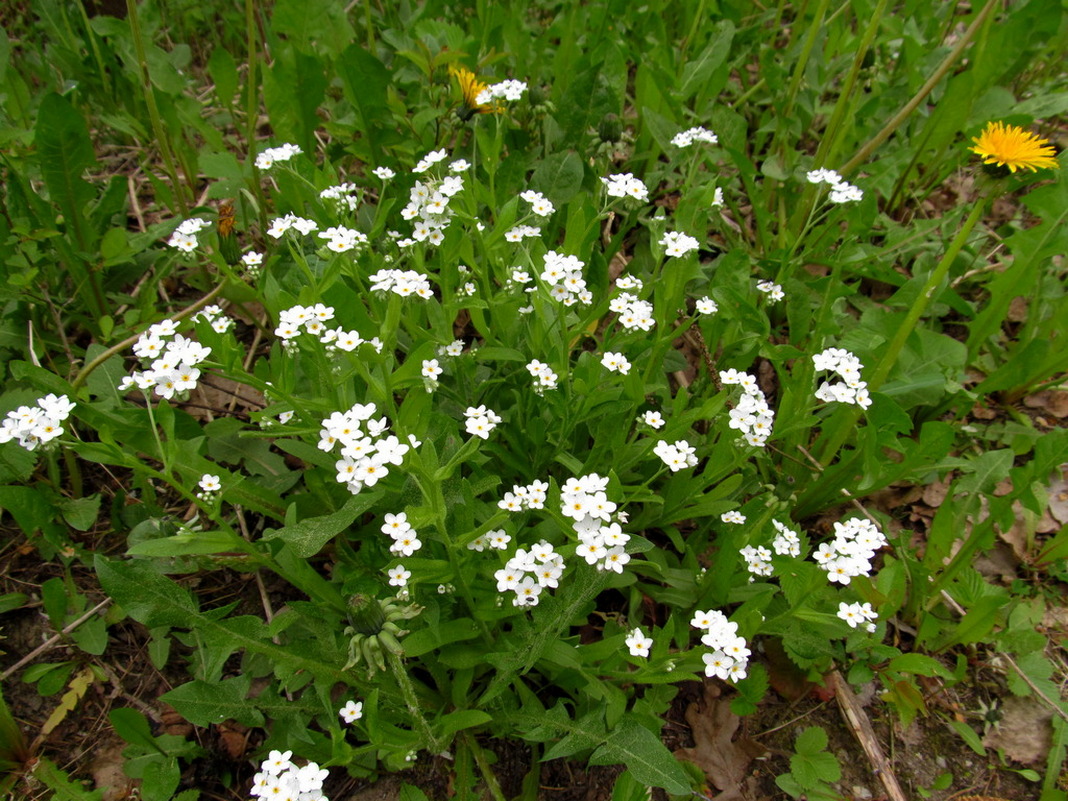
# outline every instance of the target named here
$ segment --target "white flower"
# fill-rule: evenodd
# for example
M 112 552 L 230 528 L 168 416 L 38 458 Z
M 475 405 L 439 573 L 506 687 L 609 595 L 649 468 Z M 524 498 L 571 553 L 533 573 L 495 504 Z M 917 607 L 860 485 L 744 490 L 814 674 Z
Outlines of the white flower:
M 384 166 L 380 166 L 375 168 L 373 172 L 376 177 L 383 181 L 388 181 L 395 177 L 396 173 L 388 167 Z
M 639 628 L 634 628 L 624 640 L 632 656 L 648 658 L 650 653 L 650 649 L 653 644 L 652 638 L 645 636 Z
M 221 483 L 218 475 L 204 474 L 198 483 L 199 487 L 205 492 L 215 492 L 221 489 Z
M 631 368 L 631 364 L 622 353 L 607 352 L 602 355 L 601 364 L 610 371 L 627 375 Z
M 644 183 L 629 173 L 611 175 L 606 178 L 601 178 L 608 195 L 614 197 L 629 197 L 644 201 L 648 199 L 648 190 Z
M 363 717 L 363 706 L 362 702 L 355 702 L 351 699 L 339 710 L 339 714 L 346 724 L 350 724 Z
M 715 314 L 718 310 L 718 305 L 709 297 L 705 296 L 696 301 L 696 309 L 698 313 L 705 314 Z
M 421 373 L 424 377 L 435 381 L 444 370 L 440 367 L 437 359 L 432 359 L 430 360 L 423 360 Z
M 724 512 L 721 516 L 721 520 L 726 523 L 743 524 L 746 522 L 746 516 L 735 510 Z
M 718 141 L 718 137 L 711 131 L 702 127 L 693 127 L 676 135 L 672 138 L 671 143 L 676 146 L 682 148 L 688 147 L 695 142 L 703 142 L 715 145 Z
M 665 232 L 659 243 L 665 248 L 665 255 L 676 257 L 681 257 L 691 252 L 699 249 L 700 245 L 697 239 L 684 233 L 678 232 Z
M 411 575 L 410 571 L 406 570 L 402 564 L 398 564 L 397 566 L 388 570 L 389 582 L 389 586 L 405 587 Z
M 646 410 L 640 419 L 647 425 L 655 429 L 661 429 L 666 423 L 659 411 L 651 410 Z

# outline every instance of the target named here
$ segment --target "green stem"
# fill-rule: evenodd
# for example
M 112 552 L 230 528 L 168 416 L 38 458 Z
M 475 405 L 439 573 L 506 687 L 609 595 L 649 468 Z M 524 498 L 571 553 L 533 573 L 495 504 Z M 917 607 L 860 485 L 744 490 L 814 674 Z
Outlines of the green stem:
M 985 209 L 987 204 L 987 198 L 980 197 L 939 263 L 927 279 L 918 297 L 909 310 L 867 382 L 869 392 L 875 392 L 880 388 L 895 364 L 909 336 L 932 301 L 938 289 L 945 279 L 950 268 Z M 849 407 L 847 415 L 835 418 L 834 433 L 823 447 L 818 459 L 823 465 L 830 465 L 857 422 L 861 411 L 858 407 Z
M 903 123 L 950 70 L 958 59 L 986 18 L 997 5 L 997 0 L 987 0 L 987 2 L 952 50 L 916 94 L 900 111 L 891 118 L 875 136 L 861 147 L 857 152 L 839 171 L 841 175 L 846 176 L 869 158 L 874 151 Z
M 851 69 L 841 89 L 829 122 L 823 133 L 815 159 L 815 166 L 820 168 L 834 159 L 839 143 L 839 138 L 847 111 L 851 104 L 853 91 L 864 61 L 878 31 L 888 0 L 880 0 L 862 36 L 860 44 L 855 54 Z
M 416 725 L 423 737 L 426 748 L 435 756 L 441 754 L 444 748 L 434 735 L 428 722 L 421 711 L 415 689 L 400 657 L 387 649 L 382 648 L 387 660 L 400 689 L 406 705 Z
M 980 197 L 934 271 L 930 274 L 921 291 L 920 295 L 913 304 L 884 353 L 875 371 L 868 381 L 869 391 L 875 391 L 882 385 L 897 359 L 908 337 L 932 301 L 937 291 L 945 279 L 951 266 L 960 252 L 978 221 L 986 209 L 987 199 Z
M 466 730 L 461 736 L 461 742 L 472 754 L 485 781 L 490 794 L 495 801 L 507 801 L 505 797 L 482 748 Z
M 784 120 L 790 117 L 800 85 L 818 34 L 823 30 L 823 20 L 830 0 L 820 0 L 812 21 L 809 25 L 800 55 L 794 69 L 788 89 L 786 102 L 784 111 L 780 118 Z
M 179 182 L 177 170 L 166 132 L 161 119 L 154 95 L 140 23 L 137 0 L 126 0 L 126 6 L 135 52 L 140 67 L 145 100 L 149 115 L 151 126 L 163 159 L 166 170 L 174 191 L 174 198 L 183 216 L 187 214 L 188 208 L 183 190 L 183 185 Z

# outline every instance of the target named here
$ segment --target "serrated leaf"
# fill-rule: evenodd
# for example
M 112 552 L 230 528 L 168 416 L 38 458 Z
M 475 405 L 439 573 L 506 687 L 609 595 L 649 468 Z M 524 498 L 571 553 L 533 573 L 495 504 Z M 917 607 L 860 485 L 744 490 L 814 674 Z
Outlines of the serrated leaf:
M 154 572 L 147 566 L 109 560 L 98 554 L 94 561 L 95 570 L 105 592 L 133 618 L 149 627 L 169 626 L 186 627 L 192 625 L 198 612 L 198 605 L 190 593 L 172 581 Z
M 186 683 L 163 695 L 161 699 L 172 706 L 187 720 L 195 725 L 206 727 L 231 719 L 248 726 L 258 726 L 263 724 L 263 715 L 246 697 L 251 683 L 251 676 L 245 674 L 218 682 L 208 682 L 196 680 Z
M 295 555 L 306 558 L 316 555 L 331 539 L 351 526 L 355 519 L 380 500 L 382 493 L 362 493 L 350 498 L 342 508 L 332 514 L 303 520 L 295 524 L 278 529 L 268 529 L 263 536 L 264 540 L 281 539 L 290 545 Z
M 659 738 L 651 731 L 633 720 L 624 720 L 617 729 L 610 733 L 605 744 L 592 754 L 589 761 L 594 765 L 624 764 L 637 780 L 647 786 L 660 787 L 675 795 L 689 794 L 692 788 L 686 772 Z

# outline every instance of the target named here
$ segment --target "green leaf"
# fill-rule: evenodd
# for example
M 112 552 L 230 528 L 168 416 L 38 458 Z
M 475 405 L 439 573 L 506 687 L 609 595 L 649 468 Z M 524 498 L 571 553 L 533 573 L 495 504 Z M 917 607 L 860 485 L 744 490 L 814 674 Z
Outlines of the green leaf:
M 571 200 L 580 190 L 584 175 L 584 163 L 575 151 L 569 150 L 552 154 L 536 166 L 530 180 L 530 185 L 533 190 L 543 193 L 553 204 L 559 207 Z
M 436 722 L 442 735 L 448 737 L 459 731 L 480 726 L 490 721 L 494 718 L 484 711 L 467 709 L 469 710 L 460 710 L 446 715 Z
M 478 637 L 479 631 L 474 621 L 468 618 L 460 618 L 419 630 L 407 636 L 403 641 L 405 656 L 410 657 L 417 657 L 452 643 L 468 640 Z
M 953 673 L 937 660 L 926 655 L 915 653 L 908 653 L 892 659 L 887 666 L 887 670 L 903 673 L 916 674 L 926 676 L 938 676 L 949 679 L 953 678 Z
M 691 793 L 691 784 L 685 771 L 657 735 L 633 720 L 625 719 L 616 730 L 610 733 L 605 744 L 592 754 L 589 761 L 593 765 L 625 764 L 636 780 L 648 786 L 661 787 L 671 794 L 682 795 Z
M 236 677 L 218 682 L 191 681 L 163 695 L 161 699 L 173 706 L 184 718 L 195 725 L 206 727 L 231 719 L 248 726 L 258 726 L 264 724 L 263 716 L 247 697 L 251 681 L 251 675 L 243 674 Z
M 821 727 L 808 727 L 797 736 L 795 743 L 795 749 L 798 754 L 806 754 L 810 755 L 826 750 L 828 743 L 828 737 L 826 731 Z
M 84 207 L 95 195 L 94 189 L 83 177 L 84 172 L 97 164 L 87 125 L 80 113 L 62 96 L 50 92 L 41 102 L 35 127 L 35 140 L 42 176 L 51 198 L 59 206 L 77 238 L 79 247 L 85 250 L 89 245 L 84 228 Z
M 90 496 L 73 499 L 64 499 L 57 505 L 64 520 L 73 528 L 80 531 L 86 531 L 96 522 L 101 502 L 101 497 L 98 493 Z
M 391 128 L 392 116 L 388 106 L 387 90 L 392 76 L 381 61 L 358 45 L 354 44 L 346 48 L 337 61 L 335 67 L 342 80 L 346 96 L 355 109 L 373 163 L 382 163 L 379 131 Z
M 66 774 L 47 758 L 41 756 L 33 769 L 33 776 L 53 792 L 52 801 L 102 801 L 103 795 L 103 789 L 89 790 L 81 784 L 70 779 Z
M 95 569 L 104 591 L 133 618 L 149 627 L 170 626 L 189 627 L 198 613 L 198 605 L 190 593 L 172 581 L 154 572 L 147 566 L 109 560 L 97 553 L 94 562 Z
M 961 737 L 965 742 L 975 753 L 984 758 L 986 757 L 986 751 L 978 734 L 965 722 L 950 719 L 947 722 Z
M 362 493 L 350 498 L 342 508 L 332 514 L 303 520 L 295 524 L 278 529 L 268 529 L 263 536 L 264 540 L 280 539 L 289 544 L 296 556 L 306 558 L 316 555 L 331 539 L 351 526 L 355 519 L 378 502 L 382 498 L 382 493 Z

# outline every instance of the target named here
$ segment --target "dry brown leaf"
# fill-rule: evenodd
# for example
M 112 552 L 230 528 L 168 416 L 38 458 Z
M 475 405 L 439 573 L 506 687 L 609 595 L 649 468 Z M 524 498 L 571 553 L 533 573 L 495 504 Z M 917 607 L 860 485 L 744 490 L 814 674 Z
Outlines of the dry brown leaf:
M 952 475 L 947 475 L 944 479 L 936 481 L 926 486 L 923 491 L 922 499 L 924 503 L 933 508 L 938 508 L 944 500 L 948 492 L 952 479 Z
M 1024 322 L 1028 317 L 1029 312 L 1027 299 L 1019 295 L 1011 300 L 1006 318 L 1010 322 Z
M 1023 402 L 1026 407 L 1040 409 L 1058 418 L 1068 417 L 1068 391 L 1058 390 L 1047 390 L 1024 398 Z
M 1010 697 L 1003 703 L 1001 719 L 995 728 L 984 737 L 983 745 L 988 748 L 1000 749 L 1012 760 L 1026 764 L 1035 764 L 1045 761 L 1050 749 L 1052 740 L 1052 711 L 1032 697 Z
M 125 775 L 123 767 L 125 761 L 122 754 L 126 743 L 119 742 L 103 747 L 93 748 L 94 756 L 89 768 L 96 788 L 102 790 L 102 801 L 118 801 L 132 797 L 134 783 L 133 779 Z
M 1048 489 L 1049 505 L 1048 511 L 1051 516 L 1062 525 L 1068 522 L 1068 468 L 1063 468 L 1060 477 L 1052 483 Z
M 677 749 L 676 755 L 698 766 L 721 793 L 715 796 L 716 801 L 742 801 L 751 795 L 746 780 L 748 768 L 753 759 L 765 753 L 764 747 L 751 739 L 743 737 L 732 740 L 741 720 L 731 712 L 729 700 L 718 698 L 719 691 L 712 682 L 706 682 L 703 698 L 689 706 L 684 713 L 696 745 L 692 748 Z

